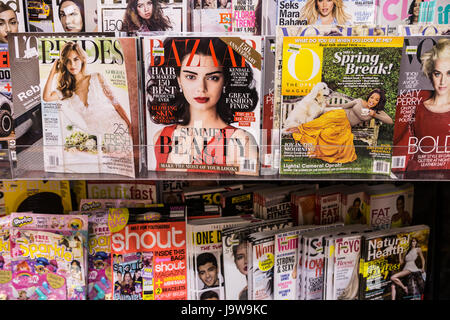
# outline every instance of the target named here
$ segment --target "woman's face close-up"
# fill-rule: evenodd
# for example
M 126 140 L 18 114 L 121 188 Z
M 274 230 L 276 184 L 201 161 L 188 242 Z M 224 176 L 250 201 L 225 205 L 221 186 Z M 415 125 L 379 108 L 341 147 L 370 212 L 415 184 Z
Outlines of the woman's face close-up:
M 248 270 L 247 269 L 247 252 L 246 245 L 245 243 L 239 245 L 235 256 L 235 262 L 238 269 L 242 274 L 247 275 Z
M 80 32 L 83 28 L 83 18 L 80 10 L 78 6 L 74 2 L 70 1 L 66 1 L 60 6 L 59 10 L 59 14 L 62 26 L 66 32 Z
M 211 56 L 199 55 L 194 55 L 189 67 L 186 65 L 189 60 L 189 56 L 187 56 L 183 59 L 179 77 L 178 80 L 184 96 L 191 108 L 204 111 L 215 108 L 221 96 L 225 82 L 225 80 L 222 67 L 215 66 L 213 58 Z
M 368 108 L 372 109 L 372 108 L 376 107 L 380 100 L 380 94 L 376 93 L 373 93 L 369 98 L 367 102 L 368 102 Z
M 66 60 L 66 67 L 69 72 L 74 76 L 80 73 L 83 65 L 83 63 L 80 57 L 77 52 L 72 50 L 69 53 Z
M 8 42 L 7 38 L 9 33 L 14 32 L 18 32 L 18 23 L 16 15 L 14 11 L 10 10 L 7 10 L 0 13 L 0 43 L 6 43 Z
M 413 11 L 413 15 L 416 17 L 418 17 L 420 12 L 420 5 L 422 1 L 423 0 L 416 0 L 414 6 Z
M 227 4 L 227 1 L 229 0 L 220 0 L 220 4 L 222 8 L 226 8 Z
M 434 69 L 431 74 L 431 78 L 433 86 L 437 95 L 440 96 L 444 96 L 449 94 L 449 89 L 450 67 L 450 59 L 439 58 L 435 61 L 434 65 Z
M 153 11 L 153 4 L 152 0 L 138 0 L 137 5 L 137 12 L 140 17 L 145 20 L 147 20 L 151 18 Z
M 317 6 L 319 13 L 319 15 L 324 17 L 328 16 L 333 13 L 334 4 L 332 0 L 317 0 Z

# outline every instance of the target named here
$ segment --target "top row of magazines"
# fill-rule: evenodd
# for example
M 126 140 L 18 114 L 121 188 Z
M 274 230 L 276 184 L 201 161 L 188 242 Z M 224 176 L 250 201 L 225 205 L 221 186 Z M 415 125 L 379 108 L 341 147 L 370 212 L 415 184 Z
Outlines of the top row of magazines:
M 18 32 L 11 27 L 17 24 L 18 15 L 7 2 L 0 11 L 0 31 L 3 23 L 5 44 L 0 44 L 0 106 L 0 151 L 4 161 L 13 164 L 17 178 L 30 176 L 29 171 L 56 173 L 115 174 L 136 178 L 144 177 L 148 171 L 202 172 L 247 175 L 372 174 L 386 175 L 412 171 L 450 172 L 450 93 L 449 89 L 450 53 L 449 24 L 425 24 L 392 26 L 342 23 L 335 14 L 348 7 L 353 18 L 374 14 L 375 10 L 357 11 L 372 1 L 346 1 L 316 0 L 311 7 L 323 12 L 317 16 L 324 23 L 327 10 L 335 17 L 331 24 L 312 26 L 278 21 L 274 35 L 257 35 L 240 31 L 233 24 L 231 33 L 183 32 L 152 32 L 142 26 L 135 32 L 90 32 L 75 27 L 76 1 L 61 1 L 56 5 L 62 25 L 72 26 L 69 32 Z M 123 2 L 98 1 L 97 12 L 103 21 L 108 14 L 123 25 L 142 20 L 132 12 L 147 12 L 150 21 L 169 21 L 170 15 L 162 9 L 184 4 L 182 2 L 139 1 Z M 278 17 L 296 17 L 311 1 L 277 1 Z M 439 1 L 420 1 L 419 12 L 426 9 L 448 17 L 450 5 L 439 5 Z M 245 7 L 252 1 L 233 1 L 231 12 L 241 3 L 241 13 L 234 12 L 231 17 L 255 16 L 259 6 Z M 275 12 L 263 7 L 273 1 L 264 1 L 262 12 Z M 204 0 L 199 12 L 208 11 Z M 187 21 L 180 16 L 173 21 Z M 153 15 L 161 13 L 162 20 Z M 106 6 L 117 10 L 106 11 Z
M 418 24 L 448 24 L 448 15 L 449 9 L 447 0 L 267 0 L 90 0 L 1 0 L 17 12 L 17 21 L 11 28 L 18 26 L 19 31 L 42 32 L 136 32 L 159 31 L 186 32 L 240 32 L 258 35 L 275 35 L 276 26 L 323 25 L 335 24 L 342 25 L 359 24 L 393 26 L 401 24 L 409 25 Z

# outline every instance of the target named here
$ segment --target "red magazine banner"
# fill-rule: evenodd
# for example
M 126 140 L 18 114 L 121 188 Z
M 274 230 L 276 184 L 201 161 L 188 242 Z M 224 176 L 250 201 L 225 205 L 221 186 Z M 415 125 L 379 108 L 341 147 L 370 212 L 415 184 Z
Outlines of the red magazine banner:
M 113 211 L 109 217 L 112 228 L 111 243 L 111 251 L 113 259 L 114 300 L 187 300 L 186 238 L 186 227 L 184 221 L 170 222 L 157 222 L 134 224 L 127 224 L 128 216 Z

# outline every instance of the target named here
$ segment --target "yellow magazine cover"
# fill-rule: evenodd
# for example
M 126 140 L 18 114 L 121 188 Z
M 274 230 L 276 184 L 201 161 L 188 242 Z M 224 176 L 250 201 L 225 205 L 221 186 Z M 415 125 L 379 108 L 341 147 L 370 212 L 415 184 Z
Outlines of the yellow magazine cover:
M 72 209 L 69 181 L 64 180 L 58 181 L 39 181 L 24 180 L 20 181 L 3 181 L 3 188 L 5 208 L 5 214 L 8 215 L 14 212 L 31 212 L 38 213 L 61 214 L 68 214 Z

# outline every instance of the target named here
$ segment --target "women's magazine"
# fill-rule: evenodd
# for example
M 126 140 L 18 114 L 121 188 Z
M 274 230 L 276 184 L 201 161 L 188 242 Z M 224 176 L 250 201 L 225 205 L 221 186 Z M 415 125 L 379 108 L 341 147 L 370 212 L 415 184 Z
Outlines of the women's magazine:
M 167 171 L 232 173 L 230 174 L 259 175 L 259 153 L 261 86 L 262 38 L 253 36 L 239 37 L 142 37 L 143 58 L 145 62 L 144 76 L 145 90 L 145 105 L 147 141 L 148 170 Z
M 320 37 L 283 37 L 281 96 L 281 159 L 280 174 L 360 173 L 390 174 L 391 151 L 399 70 L 403 37 L 369 37 L 324 36 Z
M 448 1 L 444 0 L 435 0 L 421 1 L 417 0 L 383 1 L 377 0 L 377 23 L 381 25 L 404 25 L 449 24 L 449 17 L 448 13 L 450 9 Z
M 39 43 L 39 67 L 41 83 L 42 119 L 45 134 L 43 138 L 45 171 L 50 172 L 79 173 L 109 173 L 135 177 L 139 151 L 134 147 L 139 145 L 136 40 L 132 38 L 98 38 L 77 36 L 77 37 L 43 38 Z
M 278 0 L 277 21 L 277 25 L 282 26 L 317 25 L 323 25 L 328 24 L 337 25 L 370 24 L 374 24 L 376 16 L 375 4 L 375 0 L 364 0 L 366 1 L 352 0 L 318 1 L 314 0 Z
M 363 235 L 361 245 L 361 257 L 359 269 L 360 276 L 359 297 L 360 300 L 423 300 L 424 296 L 427 262 L 428 257 L 430 228 L 425 225 L 419 225 L 415 226 L 370 232 Z
M 91 0 L 97 2 L 97 11 L 98 31 L 111 32 L 123 32 L 129 34 L 135 34 L 141 32 L 157 31 L 176 32 L 187 31 L 186 24 L 187 0 L 113 0 Z
M 253 35 L 262 35 L 262 24 L 263 0 L 188 0 L 188 31 L 199 33 L 227 33 L 231 32 L 235 33 Z
M 448 71 L 448 64 L 450 60 L 450 39 L 446 36 L 410 36 L 405 38 L 400 71 L 399 88 L 397 103 L 396 123 L 394 133 L 394 148 L 392 160 L 392 172 L 397 173 L 404 172 L 450 170 L 450 137 L 448 127 L 450 120 L 450 114 L 448 94 L 448 88 L 445 84 L 445 75 Z

